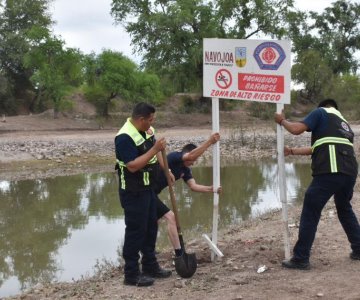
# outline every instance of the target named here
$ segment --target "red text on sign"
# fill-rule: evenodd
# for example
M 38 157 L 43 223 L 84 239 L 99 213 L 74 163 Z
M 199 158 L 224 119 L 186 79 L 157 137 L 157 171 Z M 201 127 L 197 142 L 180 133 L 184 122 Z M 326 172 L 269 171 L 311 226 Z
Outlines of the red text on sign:
M 249 91 L 261 92 L 270 93 L 284 93 L 284 77 L 282 76 L 256 74 L 238 73 L 238 90 Z
M 281 96 L 282 95 L 278 94 L 265 93 L 240 91 L 220 90 L 212 89 L 211 92 L 211 97 L 222 98 L 234 99 L 245 100 L 257 101 L 272 102 L 277 102 L 281 100 Z

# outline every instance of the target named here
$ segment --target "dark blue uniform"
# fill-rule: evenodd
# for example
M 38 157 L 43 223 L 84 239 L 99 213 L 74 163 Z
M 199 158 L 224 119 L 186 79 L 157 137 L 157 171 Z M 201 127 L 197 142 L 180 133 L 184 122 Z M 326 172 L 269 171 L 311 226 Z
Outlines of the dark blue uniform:
M 139 252 L 143 253 L 141 262 L 143 271 L 146 270 L 151 271 L 159 268 L 155 255 L 155 247 L 158 227 L 156 213 L 156 195 L 153 190 L 153 186 L 151 185 L 147 188 L 141 187 L 138 191 L 134 190 L 124 190 L 119 187 L 119 192 L 121 204 L 124 210 L 126 227 L 125 232 L 125 238 L 123 250 L 123 255 L 125 262 L 124 272 L 126 278 L 135 278 L 140 274 L 139 265 Z M 131 161 L 135 160 L 139 155 L 139 151 L 132 139 L 126 134 L 122 134 L 115 137 L 116 157 L 126 164 Z M 145 137 L 144 133 L 140 134 Z
M 353 252 L 360 253 L 360 226 L 350 204 L 357 175 L 357 165 L 352 145 L 351 147 L 353 135 L 350 127 L 337 110 L 328 111 L 324 108 L 317 108 L 308 115 L 303 121 L 312 133 L 312 144 L 313 150 L 312 159 L 313 179 L 305 194 L 304 202 L 301 216 L 298 241 L 295 245 L 293 252 L 293 258 L 295 261 L 309 263 L 310 252 L 315 236 L 322 209 L 330 198 L 334 196 L 338 217 L 351 245 Z
M 182 178 L 186 184 L 189 179 L 193 178 L 190 168 L 185 166 L 183 160 L 182 161 L 183 153 L 181 152 L 172 152 L 167 155 L 168 164 L 170 169 L 176 180 Z M 156 181 L 154 190 L 157 195 L 165 188 L 168 186 L 167 180 L 165 174 L 161 169 L 158 179 Z M 157 218 L 159 219 L 163 217 L 170 209 L 157 197 Z

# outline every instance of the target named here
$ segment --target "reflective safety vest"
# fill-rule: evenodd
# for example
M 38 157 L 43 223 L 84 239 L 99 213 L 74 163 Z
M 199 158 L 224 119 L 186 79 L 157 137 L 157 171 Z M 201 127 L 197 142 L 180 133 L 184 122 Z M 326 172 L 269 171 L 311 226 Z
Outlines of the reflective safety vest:
M 338 173 L 342 173 L 353 176 L 357 176 L 358 172 L 358 167 L 354 151 L 353 144 L 354 134 L 348 123 L 338 110 L 332 108 L 322 108 L 328 113 L 328 125 L 324 131 L 317 135 L 313 134 L 311 138 L 312 156 L 312 172 L 313 176 L 323 174 Z
M 155 154 L 145 167 L 133 173 L 128 170 L 125 163 L 117 158 L 117 164 L 116 169 L 118 169 L 119 178 L 120 184 L 120 189 L 126 191 L 140 191 L 150 189 L 153 185 L 158 175 L 159 169 L 159 165 Z M 138 157 L 144 154 L 151 149 L 155 142 L 154 133 L 154 128 L 150 127 L 145 134 L 145 136 L 141 135 L 139 132 L 130 121 L 129 117 L 127 121 L 119 131 L 117 134 L 117 136 L 124 134 L 128 135 L 133 141 L 138 151 Z

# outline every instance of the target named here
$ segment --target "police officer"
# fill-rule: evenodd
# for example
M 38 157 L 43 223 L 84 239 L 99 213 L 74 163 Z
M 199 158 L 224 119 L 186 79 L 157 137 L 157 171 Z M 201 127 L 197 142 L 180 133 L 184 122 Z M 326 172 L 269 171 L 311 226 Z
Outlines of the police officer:
M 353 195 L 353 190 L 358 172 L 358 167 L 353 147 L 354 134 L 348 123 L 339 111 L 336 101 L 332 99 L 326 99 L 319 103 L 318 108 L 314 110 L 300 122 L 293 122 L 286 120 L 284 114 L 275 113 L 275 122 L 283 126 L 286 130 L 295 135 L 308 131 L 312 132 L 311 141 L 311 147 L 291 148 L 285 146 L 284 155 L 312 155 L 312 173 L 313 179 L 305 194 L 300 223 L 298 239 L 294 247 L 292 259 L 281 262 L 283 267 L 295 269 L 310 269 L 309 261 L 311 249 L 315 236 L 322 209 L 330 198 L 334 196 L 338 217 L 351 245 L 352 251 L 349 258 L 360 261 L 360 226 L 350 203 Z
M 165 278 L 171 276 L 171 271 L 162 269 L 158 263 L 155 254 L 155 247 L 157 234 L 156 195 L 153 190 L 153 183 L 159 171 L 159 167 L 158 158 L 161 150 L 165 149 L 166 143 L 164 138 L 155 140 L 153 127 L 151 125 L 154 119 L 155 111 L 154 107 L 145 103 L 138 103 L 133 110 L 131 118 L 128 119 L 119 131 L 115 139 L 115 143 L 117 163 L 117 167 L 119 178 L 119 192 L 121 204 L 124 210 L 125 218 L 125 239 L 123 249 L 123 257 L 125 261 L 124 272 L 124 284 L 128 285 L 143 286 L 148 286 L 153 284 L 155 278 Z M 140 257 L 139 252 L 142 253 L 142 272 L 141 274 L 138 262 Z

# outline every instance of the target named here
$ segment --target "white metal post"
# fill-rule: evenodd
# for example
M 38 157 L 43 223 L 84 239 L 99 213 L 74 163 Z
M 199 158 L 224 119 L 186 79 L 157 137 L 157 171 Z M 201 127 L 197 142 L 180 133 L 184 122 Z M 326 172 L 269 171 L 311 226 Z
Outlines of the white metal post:
M 216 192 L 220 185 L 220 141 L 213 145 L 213 183 L 214 191 L 213 196 L 214 194 L 213 209 L 213 223 L 212 238 L 212 242 L 216 247 L 217 243 L 218 219 L 219 194 Z M 212 98 L 212 129 L 213 133 L 219 132 L 220 128 L 219 121 L 219 98 Z M 215 253 L 212 251 L 211 256 L 212 262 L 215 257 Z
M 277 127 L 277 145 L 278 167 L 278 177 L 280 194 L 280 198 L 282 205 L 282 215 L 284 230 L 284 241 L 285 259 L 290 259 L 290 240 L 289 236 L 288 217 L 288 212 L 286 192 L 285 168 L 284 149 L 284 131 L 283 127 L 278 124 Z M 281 113 L 284 108 L 284 104 L 277 104 L 277 110 L 276 108 L 277 113 Z

